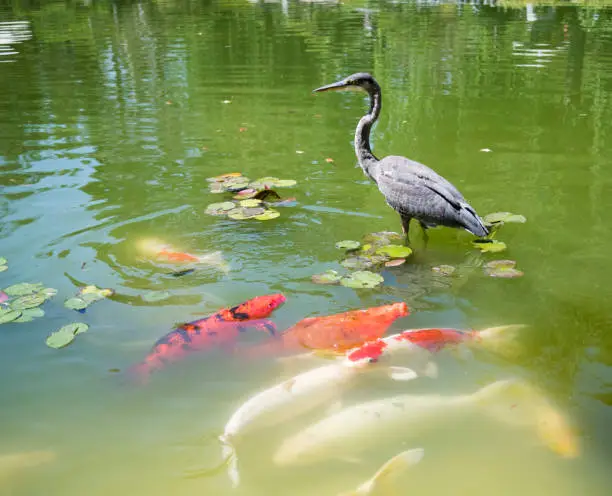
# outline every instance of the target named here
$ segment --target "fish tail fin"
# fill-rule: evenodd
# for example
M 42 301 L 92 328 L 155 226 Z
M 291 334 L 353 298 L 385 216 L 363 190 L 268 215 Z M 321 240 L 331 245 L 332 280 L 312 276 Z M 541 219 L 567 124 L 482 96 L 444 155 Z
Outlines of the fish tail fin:
M 226 459 L 227 467 L 227 473 L 233 488 L 237 488 L 240 483 L 240 477 L 238 467 L 238 460 L 234 446 L 231 442 L 227 437 L 221 436 L 219 439 L 222 445 L 222 456 L 225 461 Z
M 223 256 L 222 251 L 217 251 L 204 255 L 196 256 L 198 263 L 208 264 L 217 268 L 221 271 L 227 274 L 230 270 L 230 267 Z
M 523 324 L 513 324 L 487 328 L 474 333 L 475 339 L 477 344 L 488 351 L 508 359 L 513 359 L 517 357 L 521 354 L 522 348 L 516 338 L 518 332 L 527 326 Z
M 393 457 L 385 463 L 380 468 L 373 477 L 361 485 L 353 492 L 345 493 L 341 496 L 361 496 L 373 494 L 379 487 L 392 483 L 394 478 L 406 470 L 420 462 L 424 455 L 424 448 L 416 448 L 401 452 Z
M 517 379 L 508 379 L 495 382 L 481 389 L 471 396 L 478 405 L 484 407 L 487 414 L 499 421 L 510 425 L 533 428 L 539 440 L 552 451 L 565 458 L 574 458 L 578 455 L 580 450 L 577 437 L 566 416 L 557 408 L 540 392 L 536 388 L 524 381 Z
M 149 378 L 151 373 L 151 369 L 147 362 L 140 362 L 128 368 L 126 372 L 128 378 L 132 382 L 140 386 L 144 386 L 149 382 Z

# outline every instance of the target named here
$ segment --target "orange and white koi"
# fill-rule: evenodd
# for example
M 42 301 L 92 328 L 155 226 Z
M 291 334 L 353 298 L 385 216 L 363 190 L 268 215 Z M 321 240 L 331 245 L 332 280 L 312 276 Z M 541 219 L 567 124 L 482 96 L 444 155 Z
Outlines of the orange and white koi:
M 272 312 L 286 301 L 286 297 L 281 293 L 277 294 L 259 296 L 233 307 L 220 310 L 207 317 L 181 325 L 158 340 L 143 361 L 131 368 L 130 372 L 142 383 L 152 371 L 161 369 L 168 363 L 180 360 L 196 351 L 201 351 L 215 347 L 230 348 L 234 345 L 240 333 L 251 328 L 262 330 L 274 335 L 276 331 L 276 327 L 274 323 L 266 319 Z
M 314 462 L 321 462 L 330 457 L 342 459 L 353 458 L 371 448 L 372 443 L 400 438 L 404 440 L 416 433 L 421 434 L 425 428 L 432 428 L 439 422 L 456 419 L 459 414 L 471 413 L 476 410 L 509 425 L 534 428 L 542 442 L 559 455 L 566 457 L 575 457 L 578 452 L 577 440 L 563 416 L 559 414 L 545 398 L 529 384 L 519 379 L 508 379 L 494 382 L 470 394 L 456 395 L 403 395 L 366 402 L 349 407 L 309 426 L 283 441 L 273 456 L 274 463 L 282 466 L 308 464 Z
M 229 270 L 221 251 L 217 251 L 205 254 L 198 255 L 178 250 L 171 245 L 155 239 L 143 239 L 138 242 L 137 247 L 140 252 L 144 255 L 158 261 L 167 263 L 190 264 L 202 264 L 214 267 L 225 272 Z
M 257 430 L 284 422 L 314 409 L 337 398 L 352 385 L 360 372 L 366 370 L 382 370 L 393 380 L 408 380 L 418 377 L 413 370 L 402 367 L 381 367 L 377 365 L 371 365 L 372 359 L 366 358 L 358 360 L 346 359 L 342 361 L 319 367 L 300 374 L 253 395 L 235 411 L 225 426 L 224 433 L 219 438 L 223 446 L 224 459 L 228 462 L 228 474 L 235 488 L 239 482 L 235 442 L 247 434 Z
M 342 352 L 349 350 L 366 342 L 377 339 L 384 335 L 395 320 L 410 314 L 405 302 L 398 302 L 391 304 L 364 309 L 354 310 L 327 316 L 305 318 L 283 332 L 274 340 L 252 347 L 247 351 L 247 355 L 256 356 L 298 351 L 304 349 L 331 350 Z

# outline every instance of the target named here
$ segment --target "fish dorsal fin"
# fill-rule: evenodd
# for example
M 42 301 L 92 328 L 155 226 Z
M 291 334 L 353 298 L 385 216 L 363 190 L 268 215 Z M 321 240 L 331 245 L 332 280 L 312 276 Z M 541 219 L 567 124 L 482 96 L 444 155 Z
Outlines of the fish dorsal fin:
M 356 494 L 363 495 L 370 495 L 377 487 L 390 483 L 392 479 L 405 470 L 420 462 L 424 455 L 424 448 L 417 448 L 404 451 L 396 455 L 385 463 L 376 473 L 372 478 L 357 488 Z

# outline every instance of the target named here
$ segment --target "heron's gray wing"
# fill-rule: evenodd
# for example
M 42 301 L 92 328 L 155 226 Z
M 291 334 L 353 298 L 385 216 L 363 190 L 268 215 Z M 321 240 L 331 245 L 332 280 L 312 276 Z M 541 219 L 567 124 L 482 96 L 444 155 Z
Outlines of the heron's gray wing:
M 413 217 L 428 223 L 464 228 L 479 236 L 487 235 L 487 230 L 479 217 L 457 189 L 448 181 L 426 166 L 402 157 L 393 157 L 387 157 L 377 164 L 375 179 L 380 190 L 386 198 L 388 204 L 403 216 Z

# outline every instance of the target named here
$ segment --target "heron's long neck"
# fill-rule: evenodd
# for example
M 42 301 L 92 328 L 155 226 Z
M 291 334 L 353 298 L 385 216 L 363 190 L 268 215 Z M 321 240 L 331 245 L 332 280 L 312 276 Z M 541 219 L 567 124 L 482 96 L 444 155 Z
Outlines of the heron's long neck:
M 360 165 L 364 171 L 370 178 L 374 179 L 372 167 L 379 161 L 373 154 L 370 147 L 370 134 L 371 128 L 378 118 L 381 110 L 381 94 L 380 89 L 375 89 L 370 95 L 370 109 L 368 113 L 360 119 L 356 129 L 354 144 L 357 157 Z

